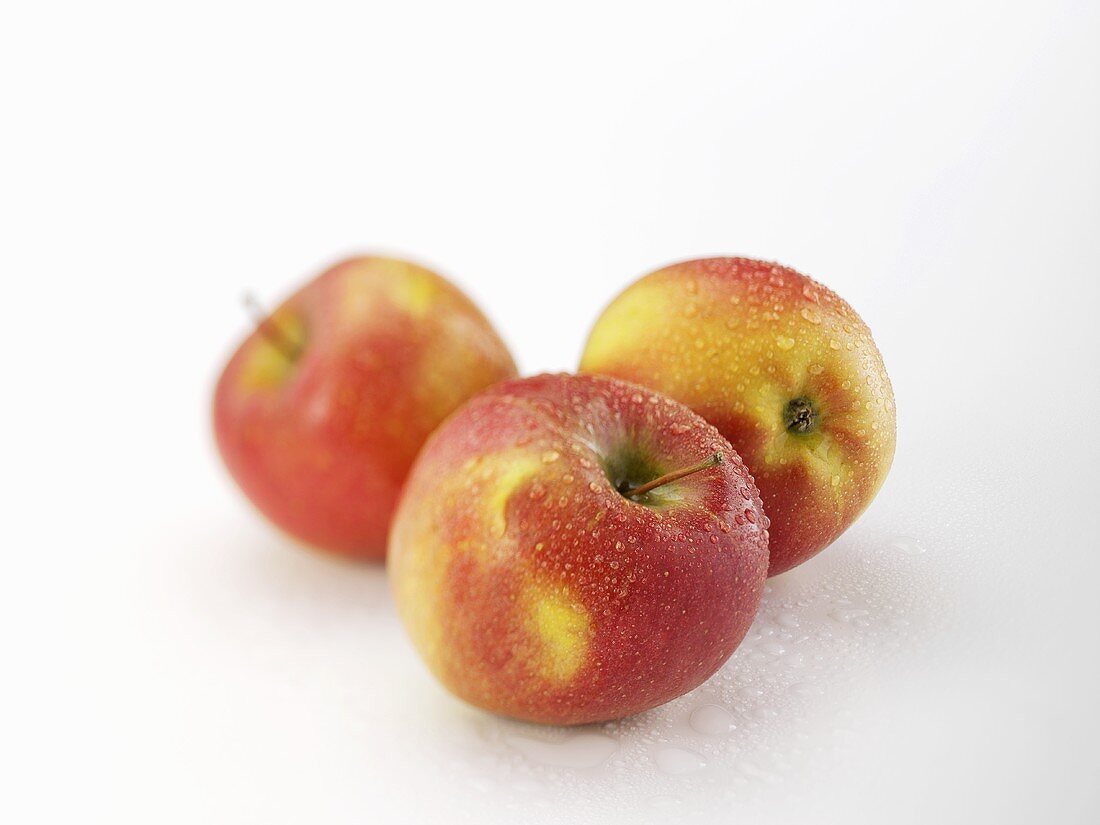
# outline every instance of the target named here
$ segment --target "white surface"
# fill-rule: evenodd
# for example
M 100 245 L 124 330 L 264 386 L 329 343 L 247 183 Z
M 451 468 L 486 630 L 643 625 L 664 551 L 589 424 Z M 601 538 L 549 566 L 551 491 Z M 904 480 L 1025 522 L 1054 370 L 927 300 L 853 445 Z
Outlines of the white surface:
M 433 813 L 479 822 L 530 821 L 1097 822 L 1098 725 L 1098 310 L 1100 266 L 1100 18 L 1094 3 L 796 4 L 528 4 L 311 3 L 292 13 L 269 4 L 197 3 L 181 6 L 111 3 L 9 4 L 0 25 L 0 270 L 5 285 L 3 447 L 5 573 L 0 582 L 4 660 L 0 818 L 7 822 L 377 822 Z M 208 432 L 209 391 L 222 359 L 247 326 L 238 298 L 247 287 L 272 301 L 333 257 L 363 248 L 403 251 L 435 265 L 466 287 L 499 325 L 526 371 L 572 368 L 596 312 L 629 280 L 674 258 L 727 253 L 775 258 L 824 280 L 852 302 L 873 328 L 898 392 L 899 448 L 892 474 L 872 509 L 832 550 L 772 583 L 751 638 L 716 679 L 674 704 L 618 725 L 567 732 L 508 724 L 459 705 L 432 682 L 401 635 L 380 570 L 344 564 L 291 548 L 250 511 L 217 464 Z

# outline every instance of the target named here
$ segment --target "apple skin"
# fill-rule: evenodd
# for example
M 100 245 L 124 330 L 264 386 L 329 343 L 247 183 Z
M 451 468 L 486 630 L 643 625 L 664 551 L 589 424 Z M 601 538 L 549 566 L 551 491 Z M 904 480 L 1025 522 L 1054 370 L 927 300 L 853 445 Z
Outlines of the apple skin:
M 319 275 L 279 306 L 265 323 L 299 352 L 292 360 L 261 327 L 249 335 L 233 355 L 217 383 L 212 407 L 216 442 L 226 466 L 248 498 L 278 527 L 306 544 L 346 556 L 365 559 L 383 559 L 390 520 L 405 477 L 422 443 L 441 421 L 469 398 L 492 384 L 517 375 L 513 359 L 487 319 L 461 291 L 435 273 L 406 261 L 380 257 L 359 257 L 343 261 Z
M 881 356 L 866 325 L 846 302 L 821 284 L 785 266 L 744 258 L 711 258 L 675 264 L 647 275 L 623 291 L 596 321 L 582 357 L 580 371 L 610 375 L 642 384 L 682 401 L 713 424 L 733 444 L 754 476 L 770 520 L 770 575 L 777 575 L 805 561 L 833 542 L 865 510 L 882 485 L 893 459 L 896 431 L 894 398 Z M 806 433 L 791 428 L 786 414 L 800 398 L 811 403 L 815 419 Z
M 598 376 L 544 375 L 499 384 L 466 404 L 432 435 L 413 467 L 393 523 L 387 564 L 399 614 L 428 667 L 448 689 L 467 702 L 499 714 L 540 723 L 580 724 L 621 718 L 662 704 L 700 685 L 732 654 L 750 626 L 761 598 L 767 567 L 767 523 L 753 480 L 725 438 L 685 406 L 635 385 Z M 620 493 L 612 479 L 634 486 L 701 461 L 720 450 L 726 461 L 654 490 L 639 504 Z

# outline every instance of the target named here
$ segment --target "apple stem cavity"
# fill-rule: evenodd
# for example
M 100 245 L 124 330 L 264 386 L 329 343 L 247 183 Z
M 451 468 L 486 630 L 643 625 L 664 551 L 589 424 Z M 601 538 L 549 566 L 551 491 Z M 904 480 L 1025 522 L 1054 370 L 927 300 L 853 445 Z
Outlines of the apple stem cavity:
M 273 321 L 270 315 L 252 293 L 248 292 L 243 297 L 243 304 L 255 322 L 256 328 L 265 339 L 289 361 L 294 362 L 301 353 L 301 346 L 288 335 Z
M 818 421 L 818 413 L 811 401 L 805 397 L 801 397 L 790 400 L 785 409 L 783 416 L 786 429 L 793 434 L 800 435 L 811 433 L 816 429 Z
M 707 458 L 687 467 L 667 473 L 635 488 L 626 490 L 622 493 L 628 498 L 635 500 L 660 487 L 706 469 L 718 466 L 725 462 L 725 457 L 721 451 L 717 451 Z

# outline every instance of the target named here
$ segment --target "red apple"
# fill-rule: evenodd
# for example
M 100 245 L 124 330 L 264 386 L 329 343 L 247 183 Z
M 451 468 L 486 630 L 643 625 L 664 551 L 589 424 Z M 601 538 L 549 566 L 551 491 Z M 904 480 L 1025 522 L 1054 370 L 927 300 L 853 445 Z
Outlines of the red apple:
M 213 404 L 215 439 L 226 465 L 248 498 L 277 526 L 308 544 L 351 557 L 382 559 L 393 509 L 412 461 L 428 435 L 467 398 L 516 372 L 512 358 L 486 318 L 460 290 L 431 271 L 402 260 L 362 256 L 335 265 L 299 290 L 262 322 L 232 356 L 217 385 Z
M 676 398 L 709 420 L 738 450 L 756 480 L 772 525 L 770 533 L 770 574 L 775 575 L 801 563 L 834 541 L 867 507 L 883 483 L 895 450 L 895 415 L 893 394 L 880 354 L 865 323 L 845 301 L 824 286 L 784 266 L 743 258 L 718 258 L 684 262 L 653 272 L 629 287 L 610 304 L 591 331 L 580 369 L 635 381 Z
M 753 480 L 725 438 L 686 406 L 632 384 L 595 376 L 546 375 L 499 384 L 466 404 L 435 432 L 417 459 L 400 502 L 391 533 L 388 566 L 399 613 L 419 652 L 442 683 L 465 701 L 500 714 L 543 723 L 586 723 L 623 717 L 669 701 L 702 683 L 730 656 L 749 628 L 761 596 L 767 568 L 767 524 Z

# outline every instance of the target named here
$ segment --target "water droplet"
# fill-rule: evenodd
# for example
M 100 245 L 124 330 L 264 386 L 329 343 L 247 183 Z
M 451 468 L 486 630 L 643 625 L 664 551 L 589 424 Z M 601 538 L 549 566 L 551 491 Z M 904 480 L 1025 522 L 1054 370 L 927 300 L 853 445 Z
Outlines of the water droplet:
M 690 715 L 689 724 L 694 730 L 705 735 L 715 736 L 727 734 L 735 727 L 733 715 L 724 708 L 713 704 L 706 704 L 695 709 Z
M 591 732 L 582 732 L 559 741 L 550 741 L 516 733 L 507 733 L 502 737 L 506 743 L 529 759 L 548 766 L 581 769 L 597 767 L 607 761 L 618 749 L 618 742 L 607 736 Z
M 781 612 L 776 617 L 776 624 L 787 629 L 795 629 L 799 627 L 800 623 L 800 619 L 796 614 L 788 612 Z
M 560 458 L 560 453 L 556 450 L 548 450 L 543 453 L 541 459 L 543 463 L 553 463 Z
M 839 606 L 830 611 L 829 616 L 836 621 L 847 624 L 852 624 L 858 626 L 865 626 L 869 624 L 870 611 L 857 607 Z
M 821 324 L 821 317 L 820 313 L 816 308 L 810 307 L 804 307 L 800 312 L 801 316 L 806 320 L 814 324 Z
M 888 546 L 893 549 L 900 551 L 909 555 L 919 555 L 925 552 L 925 548 L 917 539 L 904 536 L 900 536 L 889 542 Z

